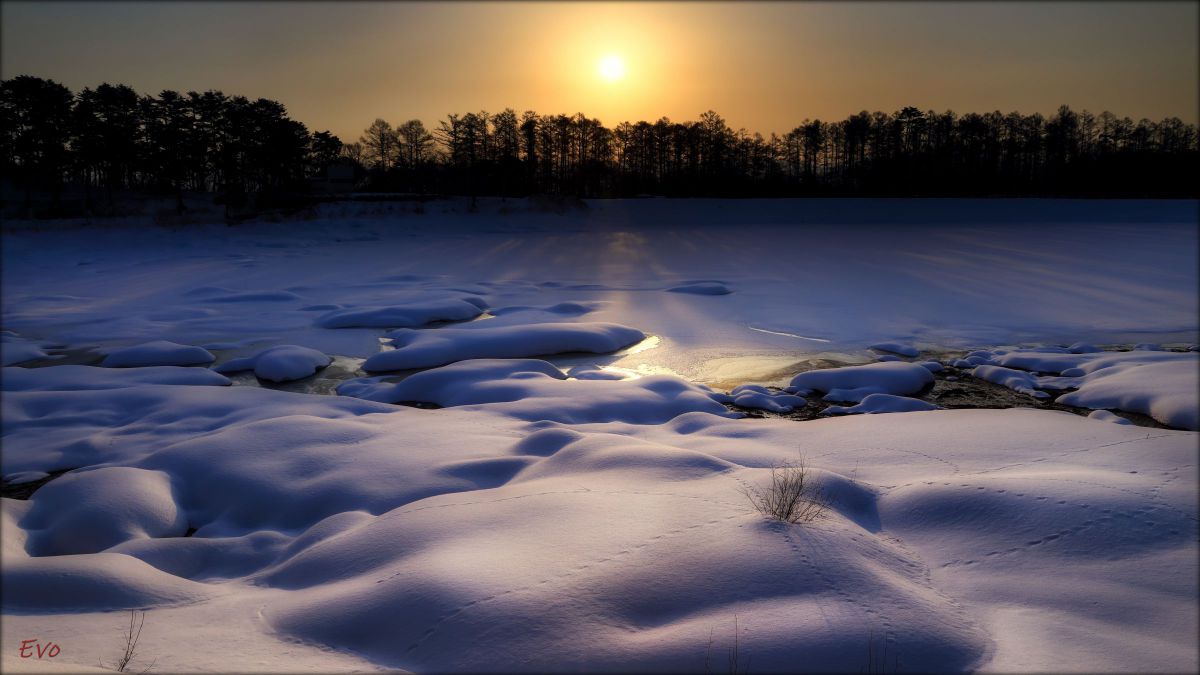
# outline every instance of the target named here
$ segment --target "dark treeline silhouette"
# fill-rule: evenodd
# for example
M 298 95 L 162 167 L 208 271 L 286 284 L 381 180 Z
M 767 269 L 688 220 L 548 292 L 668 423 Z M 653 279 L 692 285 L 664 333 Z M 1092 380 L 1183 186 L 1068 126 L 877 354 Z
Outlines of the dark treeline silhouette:
M 22 194 L 27 206 L 35 201 L 57 205 L 64 190 L 80 193 L 88 214 L 112 208 L 115 192 L 133 190 L 173 195 L 183 211 L 185 191 L 210 193 L 229 210 L 299 204 L 314 189 L 326 188 L 335 169 L 346 189 L 406 193 L 511 196 L 545 194 L 577 197 L 666 196 L 1197 196 L 1200 161 L 1197 128 L 1174 117 L 1155 122 L 1060 108 L 1054 115 L 934 112 L 908 107 L 894 113 L 863 112 L 835 122 L 806 120 L 782 136 L 733 131 L 717 113 L 708 110 L 695 121 L 622 122 L 611 129 L 584 115 L 540 115 L 532 111 L 450 114 L 431 130 L 417 119 L 394 126 L 379 118 L 354 143 L 344 144 L 328 131 L 310 132 L 276 101 L 225 95 L 217 91 L 140 95 L 128 86 L 106 84 L 74 94 L 61 84 L 29 75 L 0 81 L 0 140 L 7 194 Z
M 24 75 L 0 82 L 0 154 L 4 160 L 5 192 L 16 191 L 27 203 L 37 199 L 56 206 L 65 187 L 81 190 L 87 213 L 112 211 L 115 192 L 133 190 L 174 195 L 180 211 L 184 208 L 183 192 L 213 192 L 228 211 L 290 203 L 307 191 L 307 180 L 339 158 L 342 143 L 329 132 L 310 133 L 302 123 L 289 119 L 283 104 L 265 99 L 252 100 L 215 91 L 182 94 L 167 90 L 155 97 L 141 96 L 128 86 L 106 84 L 74 94 L 57 82 Z

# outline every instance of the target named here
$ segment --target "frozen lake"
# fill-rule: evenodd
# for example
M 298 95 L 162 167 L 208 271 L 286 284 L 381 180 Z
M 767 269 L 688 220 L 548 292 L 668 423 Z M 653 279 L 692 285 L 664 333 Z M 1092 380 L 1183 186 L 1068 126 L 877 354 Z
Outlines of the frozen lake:
M 109 658 L 128 609 L 146 610 L 145 661 L 157 670 L 318 671 L 703 670 L 709 655 L 722 670 L 734 638 L 753 671 L 870 670 L 884 645 L 903 671 L 1195 670 L 1197 666 L 1197 414 L 1200 248 L 1195 201 L 937 200 L 666 200 L 594 201 L 557 212 L 491 199 L 470 213 L 463 202 L 327 205 L 311 217 L 284 222 L 157 228 L 141 222 L 5 224 L 3 254 L 3 472 L 6 488 L 43 481 L 35 492 L 3 498 L 3 669 L 29 665 L 13 657 L 25 638 L 61 644 L 59 663 L 88 666 Z M 811 524 L 764 520 L 744 494 L 769 480 L 772 468 L 804 457 L 830 508 Z M 741 412 L 812 409 L 818 403 L 850 414 L 826 419 L 744 418 Z M 982 390 L 1013 409 L 946 410 Z

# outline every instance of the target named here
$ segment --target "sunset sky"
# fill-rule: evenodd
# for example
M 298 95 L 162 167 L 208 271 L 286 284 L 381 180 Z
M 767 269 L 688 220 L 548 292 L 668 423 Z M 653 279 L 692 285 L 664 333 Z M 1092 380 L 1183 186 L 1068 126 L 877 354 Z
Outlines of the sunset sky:
M 1197 2 L 936 3 L 524 3 L 142 2 L 32 3 L 2 2 L 2 77 L 27 74 L 54 79 L 76 90 L 106 82 L 129 84 L 142 93 L 212 89 L 282 101 L 295 119 L 353 141 L 376 116 L 397 123 L 415 117 L 432 126 L 447 113 L 511 108 L 549 113 L 583 112 L 611 126 L 623 120 L 692 119 L 707 108 L 720 112 L 734 128 L 783 133 L 807 118 L 839 119 L 864 109 L 891 111 L 907 105 L 934 110 L 1051 112 L 1060 104 L 1134 117 L 1198 119 Z

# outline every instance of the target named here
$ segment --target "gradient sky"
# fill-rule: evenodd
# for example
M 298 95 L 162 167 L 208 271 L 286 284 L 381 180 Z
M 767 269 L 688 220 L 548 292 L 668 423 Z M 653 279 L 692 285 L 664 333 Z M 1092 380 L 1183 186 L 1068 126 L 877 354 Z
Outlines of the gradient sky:
M 76 90 L 106 82 L 129 84 L 142 93 L 212 89 L 281 101 L 298 120 L 351 141 L 377 116 L 395 123 L 417 117 L 431 127 L 447 113 L 510 108 L 548 113 L 585 113 L 611 125 L 623 120 L 692 119 L 711 107 L 736 128 L 783 133 L 807 118 L 839 119 L 864 109 L 891 111 L 907 105 L 936 110 L 1051 112 L 1061 104 L 1136 118 L 1178 116 L 1193 124 L 1200 119 L 1196 2 L 938 2 L 615 3 L 183 2 L 5 2 L 0 3 L 2 77 L 29 74 L 56 80 Z M 609 83 L 597 73 L 597 63 L 609 53 L 624 59 L 627 75 Z

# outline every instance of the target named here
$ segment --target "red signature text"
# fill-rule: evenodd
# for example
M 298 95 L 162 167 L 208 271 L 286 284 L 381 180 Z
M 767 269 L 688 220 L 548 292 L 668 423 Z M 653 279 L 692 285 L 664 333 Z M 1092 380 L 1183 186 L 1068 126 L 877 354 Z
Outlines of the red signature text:
M 46 658 L 53 658 L 61 652 L 60 648 L 56 643 L 50 642 L 43 645 L 38 639 L 28 639 L 22 641 L 19 653 L 21 658 L 30 658 L 35 656 L 39 659 Z

